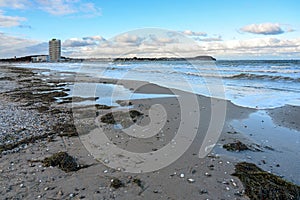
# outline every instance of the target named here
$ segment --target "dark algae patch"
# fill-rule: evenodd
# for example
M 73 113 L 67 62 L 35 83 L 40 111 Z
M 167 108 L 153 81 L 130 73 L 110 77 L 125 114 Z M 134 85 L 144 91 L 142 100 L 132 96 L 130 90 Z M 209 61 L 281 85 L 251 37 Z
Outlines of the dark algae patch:
M 48 167 L 52 166 L 54 167 L 56 166 L 62 170 L 66 172 L 76 171 L 80 169 L 80 166 L 77 164 L 76 159 L 69 155 L 68 153 L 64 152 L 59 152 L 57 153 L 56 153 L 50 157 L 45 158 L 42 162 L 43 162 L 44 166 Z
M 110 186 L 116 189 L 121 188 L 119 187 L 124 187 L 125 185 L 121 180 L 117 178 L 115 178 L 111 179 L 111 181 Z
M 136 110 L 131 110 L 128 112 L 124 112 L 120 111 L 108 113 L 106 114 L 101 117 L 101 122 L 109 124 L 121 124 L 122 126 L 122 127 L 126 128 L 130 126 L 134 123 L 136 123 L 139 118 L 143 115 L 142 113 Z
M 72 123 L 59 123 L 57 124 L 53 127 L 53 129 L 54 131 L 59 134 L 59 136 L 63 137 L 64 136 L 71 137 L 78 136 L 78 133 L 74 124 Z
M 262 170 L 254 164 L 245 162 L 241 162 L 236 165 L 236 169 L 233 175 L 238 177 L 242 182 L 245 188 L 245 193 L 250 199 L 259 200 L 300 200 L 300 186 L 298 186 L 286 181 L 281 178 L 277 176 Z
M 241 151 L 250 150 L 247 145 L 246 145 L 243 143 L 239 141 L 237 141 L 233 143 L 224 144 L 223 147 L 224 148 L 228 151 L 237 151 L 237 152 Z
M 37 140 L 39 140 L 47 138 L 50 136 L 51 136 L 55 133 L 45 133 L 47 134 L 32 136 L 28 138 L 25 138 L 21 140 L 17 141 L 13 143 L 4 144 L 0 145 L 0 153 L 2 153 L 4 151 L 11 150 L 23 144 L 27 144 L 35 142 Z
M 132 182 L 134 183 L 142 189 L 144 189 L 144 186 L 141 180 L 142 179 L 136 178 L 134 178 Z

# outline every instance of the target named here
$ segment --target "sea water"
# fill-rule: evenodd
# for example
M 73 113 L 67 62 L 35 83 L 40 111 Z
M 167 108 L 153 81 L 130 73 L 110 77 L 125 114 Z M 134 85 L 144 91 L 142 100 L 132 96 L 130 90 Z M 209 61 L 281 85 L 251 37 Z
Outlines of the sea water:
M 20 64 L 16 66 L 25 67 L 47 69 L 56 71 L 77 72 L 85 73 L 97 77 L 147 81 L 166 87 L 179 89 L 207 96 L 212 96 L 227 99 L 235 104 L 240 106 L 260 109 L 280 107 L 286 104 L 300 106 L 300 61 L 296 60 L 227 60 L 225 61 L 216 61 L 212 62 L 208 61 L 154 61 L 132 62 L 93 62 L 71 63 L 40 63 Z

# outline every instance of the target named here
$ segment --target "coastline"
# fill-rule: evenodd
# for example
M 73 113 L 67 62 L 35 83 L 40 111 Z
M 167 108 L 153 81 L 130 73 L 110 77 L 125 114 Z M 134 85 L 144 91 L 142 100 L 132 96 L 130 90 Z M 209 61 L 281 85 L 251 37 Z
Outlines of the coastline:
M 25 132 L 24 136 L 30 139 L 1 155 L 1 190 L 1 194 L 5 197 L 10 198 L 14 197 L 30 199 L 39 197 L 44 198 L 102 198 L 135 199 L 149 198 L 162 199 L 185 199 L 209 198 L 216 199 L 249 199 L 244 193 L 245 188 L 240 180 L 236 177 L 231 175 L 235 172 L 235 166 L 240 160 L 224 155 L 219 156 L 212 152 L 209 156 L 202 159 L 198 159 L 199 143 L 204 138 L 196 137 L 189 149 L 175 162 L 163 169 L 143 174 L 134 174 L 122 172 L 108 168 L 103 164 L 94 160 L 85 149 L 77 135 L 78 126 L 74 127 L 72 108 L 68 103 L 58 103 L 56 98 L 63 98 L 68 96 L 68 90 L 64 86 L 75 81 L 83 81 L 96 82 L 100 79 L 93 80 L 89 77 L 84 76 L 75 78 L 73 73 L 68 78 L 52 77 L 44 81 L 42 76 L 38 76 L 32 72 L 44 71 L 35 69 L 34 70 L 9 67 L 1 67 L 1 104 L 3 112 L 1 123 L 17 127 L 11 130 L 9 126 L 2 128 L 17 134 Z M 264 146 L 256 146 L 242 134 L 228 134 L 235 131 L 230 125 L 231 120 L 243 120 L 257 110 L 238 107 L 227 101 L 226 120 L 218 145 L 240 141 L 248 146 L 256 147 L 264 151 L 270 151 Z M 171 119 L 165 134 L 176 131 L 180 111 L 177 99 L 173 96 L 163 98 L 150 98 L 130 101 L 132 107 L 143 113 L 147 113 L 147 109 L 152 105 L 161 104 L 168 110 L 168 115 Z M 39 161 L 54 154 L 60 151 L 65 151 L 76 158 L 80 164 L 90 166 L 74 172 L 66 173 L 56 167 L 45 167 Z M 107 84 L 121 84 L 126 88 L 142 93 L 159 94 L 173 94 L 170 89 L 145 82 L 129 81 L 119 81 L 111 79 L 102 79 L 101 82 Z M 282 125 L 299 130 L 299 125 L 296 119 L 298 107 L 285 107 L 275 110 L 268 111 L 274 120 Z M 210 98 L 197 95 L 201 110 L 200 132 L 205 132 L 210 119 Z M 134 142 L 129 145 L 132 150 L 143 151 L 153 148 L 152 143 L 148 146 L 139 146 L 139 142 Z M 118 177 L 126 186 L 115 189 L 110 186 L 111 179 Z M 109 109 L 108 108 L 96 110 L 101 114 L 109 113 Z M 289 117 L 284 116 L 292 109 L 296 111 Z M 162 141 L 156 148 L 160 148 L 166 141 Z M 116 134 L 115 130 L 110 129 L 110 134 Z M 189 93 L 180 91 L 182 95 L 190 95 Z M 92 127 L 83 127 L 84 132 Z M 8 140 L 15 140 L 11 136 Z M 181 179 L 180 174 L 185 174 Z M 195 180 L 189 182 L 189 178 Z

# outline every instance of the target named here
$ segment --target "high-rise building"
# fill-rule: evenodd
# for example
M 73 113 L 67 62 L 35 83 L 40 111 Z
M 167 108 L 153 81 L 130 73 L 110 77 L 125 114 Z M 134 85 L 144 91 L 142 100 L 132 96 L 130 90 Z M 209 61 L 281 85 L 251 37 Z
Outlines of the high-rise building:
M 60 61 L 61 57 L 61 41 L 56 39 L 53 39 L 49 41 L 49 58 L 50 62 L 56 62 Z

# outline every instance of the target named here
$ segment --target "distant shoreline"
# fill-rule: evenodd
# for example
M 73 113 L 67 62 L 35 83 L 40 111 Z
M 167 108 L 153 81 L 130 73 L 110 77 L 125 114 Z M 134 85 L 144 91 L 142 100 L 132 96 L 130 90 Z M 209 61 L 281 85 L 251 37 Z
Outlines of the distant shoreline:
M 215 58 L 211 56 L 197 56 L 195 57 L 189 57 L 185 58 L 175 57 L 148 57 L 150 58 L 142 57 L 130 57 L 110 58 L 87 58 L 85 59 L 75 58 L 61 57 L 62 59 L 61 63 L 62 62 L 71 62 L 78 61 L 80 62 L 93 60 L 94 61 L 100 60 L 102 61 L 104 60 L 118 62 L 137 61 L 175 61 L 194 60 L 212 61 L 216 61 L 216 58 Z M 44 55 L 32 55 L 28 56 L 11 58 L 0 59 L 0 62 L 8 62 L 12 63 L 21 62 L 32 62 L 32 58 L 34 57 L 41 56 L 46 56 Z
M 212 61 L 216 61 L 216 59 L 214 57 L 210 56 L 197 56 L 195 57 L 182 58 L 174 57 L 166 57 L 152 58 L 148 58 L 140 57 L 142 58 L 137 57 L 127 58 L 116 58 L 112 60 L 114 61 L 176 61 L 193 60 L 197 60 Z

